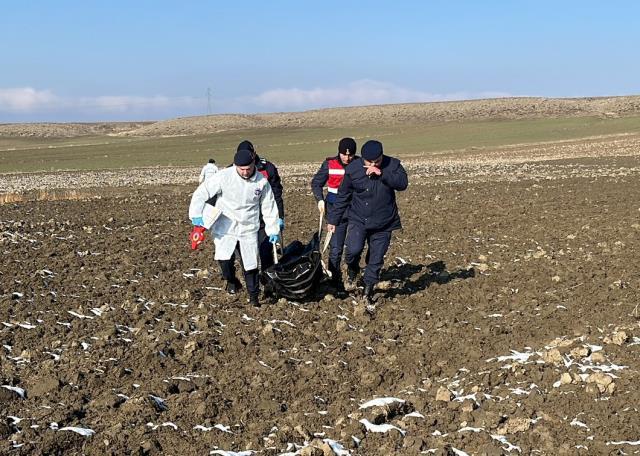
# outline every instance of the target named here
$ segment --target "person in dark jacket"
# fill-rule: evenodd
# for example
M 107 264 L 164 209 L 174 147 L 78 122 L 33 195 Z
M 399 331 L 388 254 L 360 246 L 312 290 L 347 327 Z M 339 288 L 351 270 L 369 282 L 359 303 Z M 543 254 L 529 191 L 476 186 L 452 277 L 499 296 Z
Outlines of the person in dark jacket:
M 252 143 L 247 140 L 243 140 L 237 147 L 237 151 L 245 149 L 249 150 L 254 154 L 254 158 L 257 171 L 267 178 L 274 196 L 278 210 L 279 217 L 278 222 L 281 231 L 283 231 L 285 226 L 284 221 L 284 212 L 283 189 L 282 183 L 276 166 L 265 158 L 261 158 L 256 152 Z M 270 267 L 274 263 L 272 246 L 266 233 L 264 227 L 264 223 L 261 218 L 260 229 L 258 235 L 260 263 L 261 272 Z
M 356 157 L 357 146 L 354 138 L 342 138 L 338 145 L 338 154 L 325 159 L 311 181 L 311 188 L 321 214 L 330 211 L 336 199 L 339 187 L 345 175 L 345 169 Z M 331 273 L 331 282 L 338 289 L 343 289 L 343 285 L 340 264 L 347 232 L 347 218 L 345 214 L 337 225 L 335 231 L 331 237 L 328 268 Z M 326 184 L 327 193 L 325 198 L 323 189 Z
M 352 161 L 345 170 L 344 178 L 339 188 L 336 200 L 328 214 L 328 231 L 334 233 L 344 214 L 348 209 L 348 231 L 345 246 L 345 262 L 347 266 L 347 283 L 353 286 L 360 270 L 360 259 L 366 241 L 368 245 L 366 260 L 366 266 L 363 277 L 365 299 L 372 304 L 375 286 L 378 282 L 384 258 L 390 244 L 392 231 L 402 228 L 396 200 L 396 191 L 404 191 L 409 186 L 406 172 L 398 159 L 384 155 L 382 145 L 379 141 L 369 140 L 361 148 L 361 158 Z

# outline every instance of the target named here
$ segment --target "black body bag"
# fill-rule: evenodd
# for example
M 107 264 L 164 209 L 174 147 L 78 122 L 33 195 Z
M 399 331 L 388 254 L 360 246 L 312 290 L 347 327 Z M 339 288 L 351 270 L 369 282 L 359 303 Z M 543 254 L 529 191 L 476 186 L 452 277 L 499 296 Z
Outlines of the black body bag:
M 278 296 L 294 300 L 300 300 L 309 296 L 322 277 L 323 273 L 321 264 L 320 241 L 316 232 L 310 242 L 305 245 L 297 240 L 290 243 L 283 251 L 283 255 L 278 262 L 262 272 L 262 281 L 265 287 L 265 291 L 269 291 Z

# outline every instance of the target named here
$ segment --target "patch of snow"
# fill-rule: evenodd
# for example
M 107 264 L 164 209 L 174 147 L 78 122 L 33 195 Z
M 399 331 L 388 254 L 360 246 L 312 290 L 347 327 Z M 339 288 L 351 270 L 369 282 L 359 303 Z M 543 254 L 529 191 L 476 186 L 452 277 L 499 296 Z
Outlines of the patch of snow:
M 521 453 L 521 448 L 518 446 L 514 445 L 507 441 L 506 437 L 501 435 L 491 435 L 491 438 L 495 440 L 500 442 L 502 444 L 507 446 L 501 448 L 505 451 L 510 452 L 513 450 L 515 450 Z
M 85 436 L 91 436 L 95 434 L 94 430 L 88 428 L 84 428 L 76 427 L 70 426 L 72 427 L 64 427 L 57 430 L 60 431 L 70 431 Z
M 342 446 L 343 445 L 338 442 L 330 439 L 324 439 L 323 441 L 327 444 L 328 444 L 331 449 L 336 456 L 350 456 L 351 453 Z
M 34 329 L 36 326 L 28 322 L 23 322 L 25 323 L 19 323 L 18 326 L 22 328 L 30 330 L 30 329 Z
M 74 311 L 67 311 L 67 313 L 80 319 L 93 319 L 93 317 L 88 316 L 78 313 Z
M 628 445 L 635 446 L 640 445 L 640 440 L 636 441 L 611 441 L 606 443 L 606 445 Z
M 364 404 L 360 405 L 359 409 L 364 409 L 375 406 L 383 406 L 388 405 L 394 403 L 403 403 L 406 401 L 401 399 L 392 397 L 380 397 L 382 398 L 377 398 L 364 403 Z
M 8 385 L 1 385 L 1 387 L 7 389 L 16 393 L 22 398 L 24 399 L 25 397 L 25 390 L 19 387 L 16 387 Z
M 223 432 L 233 434 L 233 433 L 230 428 L 230 426 L 225 426 L 221 424 L 215 424 L 213 427 Z
M 151 430 L 155 430 L 159 428 L 160 427 L 171 427 L 175 430 L 178 430 L 178 426 L 175 424 L 171 422 L 165 422 L 161 424 L 155 425 L 153 423 L 149 422 L 148 424 L 147 422 L 147 426 L 151 428 Z
M 406 431 L 399 428 L 393 425 L 385 423 L 380 425 L 373 424 L 364 418 L 358 421 L 363 424 L 368 432 L 383 433 L 388 432 L 392 430 L 396 430 L 400 432 L 403 437 L 406 433 Z
M 212 455 L 227 456 L 250 456 L 256 453 L 257 452 L 252 450 L 248 450 L 237 452 L 233 451 L 217 450 L 213 450 L 208 454 Z
M 571 421 L 570 425 L 573 426 L 581 427 L 586 429 L 589 430 L 589 427 L 584 423 L 580 421 L 579 421 L 575 418 Z

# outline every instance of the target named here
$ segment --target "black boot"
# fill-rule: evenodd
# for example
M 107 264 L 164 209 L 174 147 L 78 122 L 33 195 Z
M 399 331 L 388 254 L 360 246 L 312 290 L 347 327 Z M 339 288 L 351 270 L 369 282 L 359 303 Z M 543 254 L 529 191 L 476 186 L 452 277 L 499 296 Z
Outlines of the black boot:
M 235 295 L 241 287 L 241 285 L 238 279 L 234 278 L 233 280 L 227 281 L 227 283 L 225 289 L 229 295 Z
M 368 304 L 373 304 L 374 302 L 374 285 L 371 285 L 365 284 L 363 296 L 367 303 Z
M 339 291 L 344 291 L 344 285 L 342 280 L 342 276 L 340 268 L 333 266 L 330 262 L 328 269 L 331 275 L 330 280 L 329 278 L 328 282 L 331 286 Z
M 258 294 L 254 294 L 249 296 L 249 303 L 254 306 L 256 307 L 260 307 L 259 297 Z
M 345 284 L 345 288 L 348 290 L 352 290 L 356 288 L 356 282 L 359 270 L 348 267 L 347 270 L 347 279 Z
M 332 278 L 329 283 L 336 291 L 336 292 L 341 293 L 345 292 L 345 286 L 341 278 L 336 279 Z

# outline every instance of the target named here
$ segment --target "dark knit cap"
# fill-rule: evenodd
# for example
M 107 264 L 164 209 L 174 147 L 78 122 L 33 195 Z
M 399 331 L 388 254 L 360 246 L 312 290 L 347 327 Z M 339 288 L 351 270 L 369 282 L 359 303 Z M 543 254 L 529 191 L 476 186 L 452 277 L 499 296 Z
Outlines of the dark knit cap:
M 247 166 L 254 162 L 254 158 L 251 150 L 246 149 L 242 149 L 237 151 L 234 157 L 234 164 L 237 166 Z
M 242 140 L 244 141 L 240 142 L 237 148 L 237 151 L 244 150 L 248 150 L 253 153 L 255 153 L 255 150 L 253 145 L 250 141 L 246 140 Z
M 340 140 L 338 147 L 338 152 L 342 154 L 353 155 L 357 152 L 357 146 L 355 140 L 347 137 Z
M 362 158 L 369 161 L 374 161 L 380 157 L 383 153 L 383 148 L 382 144 L 378 141 L 374 140 L 369 140 L 362 146 L 361 151 Z

